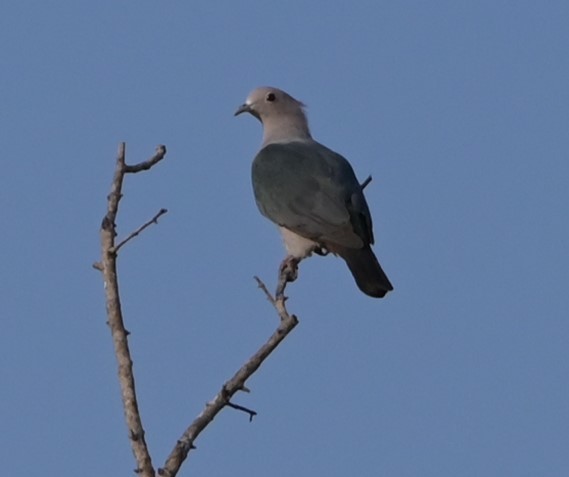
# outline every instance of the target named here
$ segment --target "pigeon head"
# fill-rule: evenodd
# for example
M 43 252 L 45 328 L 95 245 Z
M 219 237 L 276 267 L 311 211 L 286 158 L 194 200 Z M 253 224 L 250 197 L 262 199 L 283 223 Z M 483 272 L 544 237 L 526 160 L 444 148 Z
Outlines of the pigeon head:
M 247 98 L 244 104 L 237 109 L 235 116 L 247 112 L 260 120 L 264 128 L 264 144 L 279 142 L 287 142 L 293 140 L 305 140 L 311 138 L 304 109 L 305 105 L 287 93 L 277 88 L 271 87 L 259 87 L 252 91 Z

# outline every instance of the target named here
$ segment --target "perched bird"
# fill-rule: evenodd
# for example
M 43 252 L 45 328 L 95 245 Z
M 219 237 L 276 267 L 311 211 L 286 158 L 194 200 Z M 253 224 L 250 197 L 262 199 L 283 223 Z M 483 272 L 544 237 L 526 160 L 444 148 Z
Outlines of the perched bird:
M 326 254 L 330 252 L 345 260 L 360 290 L 369 296 L 381 298 L 393 288 L 371 248 L 374 241 L 371 216 L 362 189 L 349 162 L 343 157 L 314 140 L 310 133 L 303 104 L 285 92 L 273 87 L 260 87 L 251 92 L 244 104 L 237 109 L 235 115 L 248 112 L 261 121 L 263 128 L 263 145 L 252 163 L 252 179 L 255 198 L 260 212 L 279 226 L 288 255 L 281 267 L 292 264 L 295 270 L 298 263 L 313 253 Z

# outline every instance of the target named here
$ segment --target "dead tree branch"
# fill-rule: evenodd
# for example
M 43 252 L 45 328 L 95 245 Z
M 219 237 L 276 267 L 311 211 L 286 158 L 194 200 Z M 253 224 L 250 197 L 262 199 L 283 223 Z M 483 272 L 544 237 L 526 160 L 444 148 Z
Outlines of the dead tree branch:
M 159 162 L 164 158 L 166 153 L 166 149 L 164 145 L 159 145 L 156 150 L 156 154 L 146 161 L 133 165 L 128 165 L 124 164 L 124 173 L 136 173 L 148 170 Z
M 370 174 L 362 183 L 360 186 L 363 191 L 372 180 L 372 176 Z
M 229 402 L 225 405 L 234 409 L 239 410 L 248 414 L 249 414 L 249 422 L 252 422 L 253 418 L 253 417 L 257 415 L 257 412 L 253 410 L 243 406 L 235 404 L 231 402 Z
M 125 329 L 120 300 L 117 270 L 117 257 L 119 249 L 159 219 L 167 210 L 162 208 L 154 217 L 116 244 L 117 229 L 116 222 L 125 174 L 148 170 L 162 160 L 167 152 L 164 146 L 158 147 L 154 156 L 148 160 L 134 165 L 127 165 L 125 161 L 125 144 L 121 143 L 119 150 L 111 190 L 108 196 L 107 212 L 102 222 L 100 234 L 102 253 L 101 260 L 92 266 L 102 272 L 105 287 L 108 322 L 112 335 L 118 366 L 118 373 L 124 412 L 132 448 L 137 465 L 136 473 L 143 477 L 155 477 L 156 475 L 145 439 L 145 433 L 138 407 L 133 370 L 133 364 L 128 344 L 129 332 Z M 275 331 L 253 356 L 231 377 L 180 437 L 166 461 L 164 467 L 158 470 L 159 475 L 167 477 L 175 477 L 191 449 L 195 449 L 194 443 L 199 435 L 225 406 L 247 413 L 250 420 L 258 413 L 248 408 L 231 402 L 232 397 L 239 391 L 250 392 L 245 385 L 247 380 L 296 326 L 299 320 L 286 310 L 284 293 L 287 283 L 296 279 L 297 262 L 291 263 L 291 267 L 280 267 L 276 297 L 271 295 L 262 281 L 255 277 L 258 284 L 279 315 L 280 321 Z
M 221 389 L 211 401 L 207 403 L 203 411 L 189 426 L 177 442 L 173 450 L 167 459 L 164 467 L 158 470 L 159 475 L 166 477 L 174 477 L 191 449 L 195 449 L 194 443 L 198 436 L 225 406 L 235 407 L 229 400 L 239 391 L 248 390 L 244 384 L 250 376 L 256 372 L 258 368 L 296 326 L 298 322 L 297 316 L 288 314 L 285 305 L 286 296 L 276 299 L 269 293 L 262 281 L 255 276 L 256 281 L 278 313 L 281 319 L 278 327 L 263 346 L 223 385 Z M 239 407 L 240 411 L 246 408 Z M 246 412 L 254 412 L 247 409 Z
M 166 149 L 163 145 L 158 147 L 155 155 L 149 160 L 133 166 L 128 166 L 125 161 L 125 143 L 120 143 L 115 170 L 107 205 L 107 212 L 102 222 L 100 233 L 102 254 L 101 260 L 96 266 L 102 273 L 105 286 L 108 322 L 112 335 L 118 366 L 118 373 L 124 412 L 132 448 L 137 465 L 136 472 L 143 477 L 154 477 L 155 473 L 148 448 L 145 439 L 145 434 L 138 407 L 132 365 L 133 365 L 128 344 L 128 332 L 125 328 L 123 318 L 119 290 L 116 259 L 118 249 L 134 236 L 130 236 L 125 240 L 115 247 L 116 227 L 116 222 L 125 174 L 131 172 L 137 172 L 148 169 L 163 159 L 166 153 Z M 144 226 L 135 233 L 137 236 Z M 151 222 L 156 221 L 160 213 Z
M 132 239 L 139 235 L 142 231 L 148 227 L 153 224 L 157 224 L 160 217 L 169 211 L 163 207 L 154 217 L 130 234 L 117 245 L 115 246 L 114 250 L 113 250 L 115 254 L 118 253 L 119 249 L 127 243 Z

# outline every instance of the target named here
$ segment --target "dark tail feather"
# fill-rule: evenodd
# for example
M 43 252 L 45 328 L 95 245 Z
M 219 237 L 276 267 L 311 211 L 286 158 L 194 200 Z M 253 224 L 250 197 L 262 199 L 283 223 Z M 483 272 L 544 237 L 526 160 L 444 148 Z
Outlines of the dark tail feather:
M 346 262 L 355 280 L 357 285 L 362 292 L 372 297 L 381 298 L 388 292 L 394 289 L 380 265 L 369 245 L 361 249 L 343 249 L 338 253 Z

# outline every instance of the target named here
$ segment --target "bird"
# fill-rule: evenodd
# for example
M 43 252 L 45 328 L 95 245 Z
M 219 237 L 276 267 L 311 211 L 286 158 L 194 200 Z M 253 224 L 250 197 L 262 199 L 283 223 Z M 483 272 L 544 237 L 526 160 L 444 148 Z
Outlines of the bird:
M 383 298 L 393 287 L 378 261 L 371 247 L 374 243 L 371 214 L 360 184 L 350 163 L 341 155 L 314 140 L 310 132 L 304 104 L 284 91 L 274 87 L 263 86 L 253 90 L 235 112 L 235 116 L 248 112 L 262 123 L 263 137 L 261 146 L 252 163 L 252 183 L 255 200 L 260 212 L 279 227 L 287 254 L 281 268 L 295 271 L 289 281 L 296 279 L 296 268 L 300 261 L 316 253 L 322 255 L 331 253 L 340 257 L 345 261 L 359 288 L 366 295 L 377 298 Z

